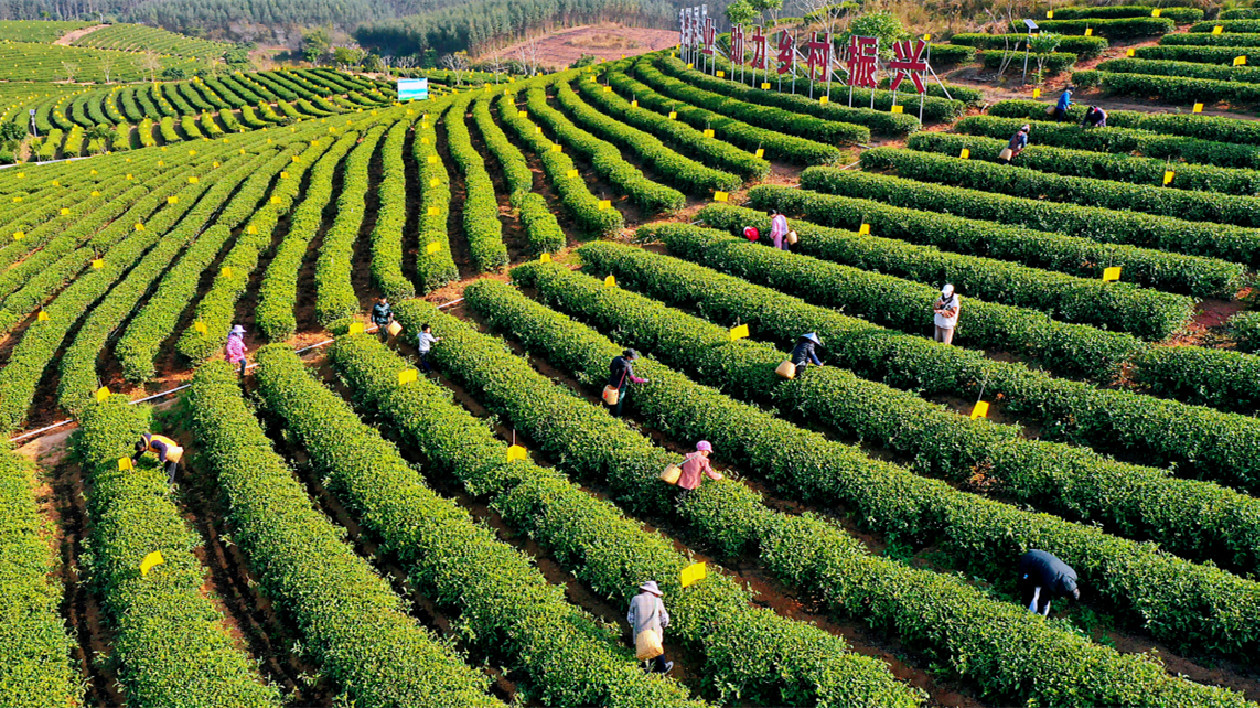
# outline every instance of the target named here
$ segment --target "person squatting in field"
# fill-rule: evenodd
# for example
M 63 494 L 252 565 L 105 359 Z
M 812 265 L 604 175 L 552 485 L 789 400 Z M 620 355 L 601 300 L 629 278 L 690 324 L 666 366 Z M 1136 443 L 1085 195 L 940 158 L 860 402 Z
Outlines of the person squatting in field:
M 1045 551 L 1033 549 L 1020 557 L 1018 567 L 1019 581 L 1022 603 L 1032 612 L 1048 616 L 1053 599 L 1070 597 L 1078 601 L 1080 597 L 1076 571 L 1055 556 Z
M 144 432 L 135 444 L 135 454 L 132 458 L 133 466 L 138 464 L 141 456 L 147 452 L 153 452 L 157 454 L 159 461 L 165 468 L 168 478 L 168 484 L 173 484 L 178 466 L 182 458 L 183 450 L 175 441 L 168 437 L 148 432 Z

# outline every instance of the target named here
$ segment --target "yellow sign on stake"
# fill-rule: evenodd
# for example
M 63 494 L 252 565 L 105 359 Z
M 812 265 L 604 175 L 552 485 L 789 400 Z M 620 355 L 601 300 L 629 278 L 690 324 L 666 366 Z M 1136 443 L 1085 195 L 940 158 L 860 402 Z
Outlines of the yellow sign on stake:
M 979 418 L 986 418 L 989 408 L 989 403 L 985 401 L 978 401 L 975 406 L 970 416 L 972 420 Z
M 616 288 L 616 283 L 614 275 L 610 275 L 605 278 L 604 283 L 604 288 Z
M 684 589 L 707 577 L 707 570 L 706 563 L 700 562 L 684 568 L 680 573 L 680 583 Z
M 413 368 L 409 368 L 398 373 L 398 379 L 399 385 L 403 385 L 417 381 L 418 377 L 418 370 Z
M 164 564 L 164 560 L 160 551 L 154 551 L 144 557 L 140 565 L 140 569 L 143 577 L 147 577 L 148 572 L 154 567 L 158 565 Z
M 540 263 L 551 263 L 551 257 L 549 253 L 542 253 L 539 259 Z
M 206 325 L 203 321 L 198 320 L 194 322 L 193 327 L 194 331 L 201 334 L 208 334 L 208 329 Z
M 858 233 L 861 235 L 870 235 L 870 224 L 865 223 L 860 224 Z
M 1121 272 L 1121 267 L 1108 267 L 1104 269 L 1103 280 L 1105 282 L 1111 282 L 1119 280 Z
M 729 337 L 732 342 L 745 338 L 749 338 L 750 334 L 749 328 L 747 324 L 741 324 L 729 330 Z
M 440 245 L 436 242 L 430 242 L 426 247 L 426 253 L 431 254 L 435 253 L 440 249 Z
M 1192 108 L 1192 113 L 1201 113 L 1203 109 L 1204 105 L 1203 103 L 1195 103 Z
M 518 460 L 528 460 L 528 453 L 525 447 L 517 445 L 513 445 L 506 449 L 506 460 L 510 462 Z
M 969 159 L 969 148 L 962 148 L 959 155 L 959 158 L 964 160 Z
M 1212 30 L 1211 34 L 1218 35 L 1222 34 L 1223 30 L 1223 25 L 1215 25 Z
M 1174 180 L 1175 172 L 1170 170 L 1166 170 L 1163 176 L 1163 184 L 1166 185 L 1170 184 Z
M 122 457 L 117 460 L 117 466 L 119 471 L 126 471 L 134 469 L 134 464 L 130 458 Z
M 729 194 L 724 191 L 715 191 L 714 196 L 714 202 L 729 202 Z
M 95 394 L 95 398 L 97 402 L 102 402 L 106 400 L 110 395 L 110 391 L 107 387 L 102 386 L 96 390 Z M 130 461 L 128 458 L 128 464 Z

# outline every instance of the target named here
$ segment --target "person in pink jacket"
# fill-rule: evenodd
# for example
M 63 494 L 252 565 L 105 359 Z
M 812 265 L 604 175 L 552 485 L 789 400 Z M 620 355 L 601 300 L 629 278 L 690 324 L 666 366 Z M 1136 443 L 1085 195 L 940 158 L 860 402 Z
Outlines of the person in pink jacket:
M 681 473 L 678 480 L 678 487 L 684 490 L 683 494 L 695 490 L 702 481 L 702 473 L 714 481 L 723 479 L 721 474 L 712 468 L 708 457 L 712 450 L 712 444 L 705 439 L 697 443 L 696 452 L 688 454 L 681 466 Z
M 786 249 L 786 237 L 789 231 L 788 223 L 786 217 L 775 209 L 771 209 L 771 235 L 774 247 L 778 249 Z
M 246 369 L 246 346 L 244 340 L 245 328 L 237 323 L 229 333 L 225 347 L 225 360 L 232 364 L 239 364 L 241 377 L 244 377 Z

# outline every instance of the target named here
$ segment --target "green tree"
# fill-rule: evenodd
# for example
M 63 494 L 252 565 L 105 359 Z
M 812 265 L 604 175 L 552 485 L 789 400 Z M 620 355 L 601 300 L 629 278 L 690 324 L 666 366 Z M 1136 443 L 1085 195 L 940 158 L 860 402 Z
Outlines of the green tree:
M 890 56 L 893 42 L 907 38 L 908 35 L 898 18 L 887 12 L 874 12 L 861 15 L 853 19 L 847 31 L 838 35 L 837 40 L 840 46 L 848 45 L 850 36 L 879 37 L 880 56 Z
M 364 71 L 375 73 L 384 71 L 385 67 L 381 57 L 374 53 L 368 53 L 361 62 L 361 66 Z
M 732 27 L 746 24 L 752 20 L 758 14 L 750 0 L 737 0 L 727 6 L 725 12 L 728 19 Z
M 333 48 L 333 62 L 342 68 L 346 68 L 356 65 L 362 60 L 365 55 L 365 51 L 356 47 L 348 47 L 341 46 Z
M 782 8 L 783 4 L 783 0 L 749 0 L 750 4 L 763 23 L 766 21 L 766 13 L 770 13 L 772 19 L 777 18 L 777 14 Z
M 327 30 L 320 28 L 304 32 L 301 42 L 301 54 L 308 62 L 316 63 L 331 50 L 331 39 Z

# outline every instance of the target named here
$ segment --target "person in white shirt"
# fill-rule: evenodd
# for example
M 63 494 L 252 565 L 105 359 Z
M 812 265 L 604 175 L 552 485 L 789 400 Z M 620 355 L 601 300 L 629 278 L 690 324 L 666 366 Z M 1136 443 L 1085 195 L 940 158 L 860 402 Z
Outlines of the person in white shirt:
M 960 300 L 952 284 L 947 284 L 942 288 L 941 297 L 933 305 L 935 331 L 934 341 L 950 345 L 953 338 L 960 310 Z
M 426 323 L 422 325 L 417 344 L 420 362 L 423 373 L 430 373 L 432 369 L 427 360 L 428 355 L 431 351 L 432 345 L 442 340 L 432 335 L 430 324 Z

